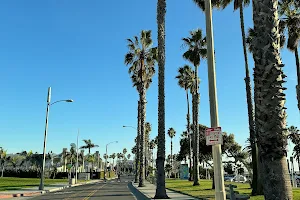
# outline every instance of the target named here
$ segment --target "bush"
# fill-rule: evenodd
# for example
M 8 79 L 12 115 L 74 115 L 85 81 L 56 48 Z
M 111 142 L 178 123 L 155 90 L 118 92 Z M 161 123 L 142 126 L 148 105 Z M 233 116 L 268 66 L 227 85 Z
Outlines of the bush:
M 28 178 L 40 178 L 40 171 L 38 170 L 19 170 L 21 169 L 16 170 L 10 169 L 6 169 L 8 170 L 4 170 L 3 175 L 5 177 L 11 177 Z

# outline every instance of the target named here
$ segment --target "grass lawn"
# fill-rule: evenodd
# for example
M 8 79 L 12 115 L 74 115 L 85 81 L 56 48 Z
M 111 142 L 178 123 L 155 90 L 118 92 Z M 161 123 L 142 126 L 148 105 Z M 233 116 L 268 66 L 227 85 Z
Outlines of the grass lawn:
M 206 198 L 212 200 L 214 200 L 214 190 L 211 189 L 212 185 L 212 181 L 210 180 L 200 180 L 200 186 L 192 186 L 193 182 L 190 182 L 186 180 L 172 179 L 166 179 L 166 187 L 173 190 L 199 198 Z M 251 193 L 251 189 L 248 183 L 245 184 L 241 183 L 234 183 L 232 183 L 238 187 L 234 190 L 237 191 L 241 194 L 245 194 L 250 195 Z M 300 189 L 294 188 L 293 192 L 294 198 L 295 199 L 300 199 Z M 264 196 L 254 196 L 249 198 L 252 200 L 264 200 Z M 230 184 L 229 181 L 228 183 L 224 183 L 226 184 Z
M 40 183 L 40 179 L 36 178 L 23 178 L 5 177 L 0 178 L 0 191 L 11 190 L 17 190 L 23 188 L 34 187 L 38 187 Z M 66 183 L 69 181 L 66 179 L 45 179 L 45 183 L 44 181 L 45 186 L 52 184 L 59 183 Z

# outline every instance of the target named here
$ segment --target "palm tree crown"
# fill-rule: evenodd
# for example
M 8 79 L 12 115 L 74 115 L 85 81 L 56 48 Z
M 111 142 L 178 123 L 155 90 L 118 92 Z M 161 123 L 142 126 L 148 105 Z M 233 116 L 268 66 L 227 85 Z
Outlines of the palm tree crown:
M 90 153 L 90 149 L 92 148 L 99 147 L 99 146 L 93 143 L 92 142 L 90 139 L 86 140 L 87 139 L 82 140 L 85 142 L 85 145 L 80 147 L 80 149 L 88 149 L 89 155 Z
M 195 30 L 190 32 L 190 37 L 187 37 L 182 39 L 184 42 L 184 46 L 188 46 L 188 50 L 183 54 L 183 58 L 189 61 L 194 64 L 195 67 L 198 67 L 200 65 L 200 61 L 201 59 L 205 59 L 207 55 L 206 40 L 205 36 L 203 39 L 202 30 L 200 29 Z

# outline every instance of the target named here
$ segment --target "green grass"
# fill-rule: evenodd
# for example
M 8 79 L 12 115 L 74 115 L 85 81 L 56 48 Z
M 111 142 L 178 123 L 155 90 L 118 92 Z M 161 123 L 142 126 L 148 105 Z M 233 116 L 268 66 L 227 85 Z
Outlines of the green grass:
M 40 180 L 41 179 L 35 178 L 21 178 L 7 177 L 4 177 L 0 178 L 0 191 L 11 190 L 18 190 L 24 188 L 32 187 L 36 187 L 39 186 Z M 66 183 L 69 181 L 66 179 L 45 179 L 45 186 L 52 184 L 59 183 Z
M 210 180 L 200 180 L 200 186 L 192 186 L 193 182 L 190 182 L 186 180 L 171 179 L 167 179 L 166 182 L 166 187 L 169 189 L 193 196 L 201 199 L 201 198 L 213 200 L 215 199 L 214 197 L 215 191 L 211 189 L 212 187 L 212 181 Z M 248 183 L 242 184 L 244 183 L 232 183 L 238 187 L 234 190 L 237 191 L 241 194 L 245 194 L 250 196 L 251 192 L 251 189 L 249 184 Z M 294 199 L 300 199 L 300 189 L 294 188 L 293 191 Z M 251 196 L 250 199 L 253 200 L 264 200 L 264 198 L 261 194 L 261 196 Z M 229 183 L 224 183 L 227 184 L 231 184 Z

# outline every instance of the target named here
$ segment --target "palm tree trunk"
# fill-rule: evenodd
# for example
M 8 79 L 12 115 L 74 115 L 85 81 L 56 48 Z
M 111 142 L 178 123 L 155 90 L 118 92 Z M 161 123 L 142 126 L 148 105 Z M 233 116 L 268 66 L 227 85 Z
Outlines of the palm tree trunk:
M 297 70 L 297 77 L 298 85 L 296 87 L 297 96 L 298 106 L 299 111 L 300 109 L 300 67 L 299 62 L 298 49 L 296 48 L 294 53 L 295 53 L 296 66 Z
M 4 171 L 4 165 L 2 166 L 1 177 L 3 177 Z
M 144 84 L 142 79 L 143 74 L 144 62 L 144 57 L 141 61 L 140 73 L 140 77 L 141 81 L 140 99 L 141 113 L 140 111 L 141 117 L 140 115 L 141 122 L 140 127 L 141 131 L 140 136 L 140 168 L 139 185 L 137 186 L 142 187 L 146 186 L 145 185 L 144 183 L 145 173 L 144 167 L 145 161 L 145 156 L 144 158 L 145 152 L 145 115 L 146 111 L 145 109 L 146 97 Z
M 243 50 L 244 54 L 245 68 L 246 75 L 244 81 L 245 79 L 246 89 L 246 94 L 248 113 L 249 130 L 250 134 L 251 151 L 252 157 L 253 181 L 252 179 L 252 195 L 259 195 L 263 194 L 261 183 L 262 182 L 258 182 L 258 176 L 257 169 L 258 165 L 257 158 L 258 160 L 257 154 L 258 156 L 255 132 L 254 112 L 252 96 L 252 90 L 249 70 L 247 53 L 246 46 L 246 40 L 244 24 L 243 3 L 243 1 L 240 1 L 239 9 L 240 11 L 240 21 L 242 36 Z M 261 188 L 260 190 L 257 188 Z
M 262 168 L 264 196 L 266 200 L 278 200 L 287 199 L 292 200 L 293 197 L 291 185 L 287 167 L 286 154 L 286 149 L 287 141 L 285 135 L 286 126 L 285 97 L 284 90 L 286 89 L 282 85 L 286 76 L 282 69 L 283 65 L 280 57 L 278 23 L 278 1 L 268 0 L 253 0 L 253 12 L 254 30 L 257 35 L 253 40 L 253 55 L 255 63 L 254 73 L 256 114 L 255 121 L 255 125 L 258 131 L 257 134 L 259 149 L 260 160 Z
M 139 169 L 138 171 L 140 160 L 139 161 L 140 143 L 140 101 L 138 101 L 138 109 L 137 126 L 137 136 L 136 153 L 136 157 L 135 170 L 136 168 L 135 177 L 135 183 L 138 183 L 139 177 Z
M 165 24 L 166 4 L 166 0 L 157 0 L 157 14 L 158 36 L 158 93 L 158 141 L 157 154 L 156 165 L 157 171 L 156 188 L 155 199 L 167 199 L 168 197 L 166 193 L 165 180 L 165 167 L 164 169 L 165 161 Z
M 173 146 L 172 141 L 172 136 L 171 139 L 171 162 L 170 160 L 171 164 L 171 168 L 173 171 L 173 157 L 172 150 Z
M 191 181 L 192 179 L 192 170 L 191 172 L 192 164 L 192 141 L 190 133 L 191 133 L 190 130 L 190 111 L 189 100 L 188 89 L 186 89 L 186 93 L 187 105 L 187 131 L 189 142 L 189 169 L 190 167 L 189 171 L 190 175 L 188 180 Z
M 199 170 L 198 166 L 199 162 L 199 134 L 198 115 L 199 97 L 200 96 L 198 92 L 198 70 L 196 66 L 195 67 L 195 75 L 197 83 L 196 84 L 196 90 L 193 95 L 192 103 L 193 105 L 193 130 L 194 142 L 193 159 L 193 163 L 194 177 L 193 175 L 194 181 L 193 186 L 200 185 L 199 180 Z

